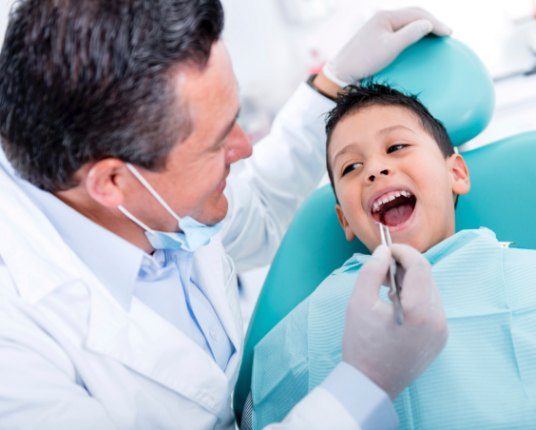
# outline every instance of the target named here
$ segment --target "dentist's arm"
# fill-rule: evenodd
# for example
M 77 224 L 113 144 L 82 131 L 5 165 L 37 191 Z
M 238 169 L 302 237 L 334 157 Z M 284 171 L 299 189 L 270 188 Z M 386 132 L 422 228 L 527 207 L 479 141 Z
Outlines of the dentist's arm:
M 238 272 L 260 266 L 270 262 L 293 215 L 301 203 L 316 187 L 325 172 L 325 114 L 334 107 L 333 101 L 323 96 L 303 83 L 276 117 L 269 135 L 255 146 L 253 156 L 244 162 L 243 170 L 231 174 L 226 192 L 230 205 L 222 234 L 224 247 L 236 263 Z M 380 12 L 365 24 L 326 67 L 326 72 L 336 81 L 355 82 L 378 71 L 390 63 L 402 50 L 428 33 L 448 34 L 449 30 L 426 11 L 413 8 Z M 321 92 L 335 95 L 340 87 L 321 73 L 312 84 Z
M 360 271 L 355 289 L 348 303 L 343 343 L 342 362 L 319 387 L 295 406 L 284 422 L 267 427 L 271 430 L 321 429 L 325 428 L 375 430 L 394 430 L 397 426 L 397 418 L 391 403 L 403 389 L 412 383 L 434 360 L 444 347 L 448 336 L 448 329 L 440 296 L 432 277 L 430 265 L 420 253 L 407 245 L 393 245 L 391 249 L 381 246 L 374 252 L 373 256 Z M 380 287 L 384 284 L 392 255 L 399 262 L 403 272 L 401 300 L 405 319 L 402 327 L 396 324 L 392 305 L 381 300 L 379 295 Z

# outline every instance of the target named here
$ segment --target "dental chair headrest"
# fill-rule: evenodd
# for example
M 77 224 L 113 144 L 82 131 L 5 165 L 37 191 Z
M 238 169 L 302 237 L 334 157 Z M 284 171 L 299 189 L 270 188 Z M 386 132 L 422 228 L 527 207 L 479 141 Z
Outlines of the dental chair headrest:
M 488 125 L 493 113 L 495 100 L 493 82 L 491 77 L 481 61 L 472 50 L 462 43 L 450 37 L 434 37 L 430 36 L 409 47 L 389 66 L 374 76 L 373 80 L 393 87 L 403 92 L 417 95 L 433 116 L 440 120 L 446 128 L 454 145 L 458 146 L 477 136 Z

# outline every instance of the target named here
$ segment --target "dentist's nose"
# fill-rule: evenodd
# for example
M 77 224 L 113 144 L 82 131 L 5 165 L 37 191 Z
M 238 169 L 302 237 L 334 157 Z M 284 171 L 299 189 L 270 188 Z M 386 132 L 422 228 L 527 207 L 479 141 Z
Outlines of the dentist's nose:
M 227 163 L 230 165 L 242 159 L 247 158 L 252 155 L 252 146 L 250 141 L 246 134 L 241 127 L 236 123 L 228 137 Z

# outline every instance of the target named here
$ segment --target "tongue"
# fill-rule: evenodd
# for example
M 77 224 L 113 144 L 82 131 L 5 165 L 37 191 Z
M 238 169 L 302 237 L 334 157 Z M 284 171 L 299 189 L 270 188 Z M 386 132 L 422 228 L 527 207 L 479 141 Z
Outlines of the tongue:
M 407 220 L 411 215 L 413 211 L 414 207 L 410 204 L 402 204 L 386 210 L 383 214 L 383 223 L 388 226 L 392 227 L 401 224 Z

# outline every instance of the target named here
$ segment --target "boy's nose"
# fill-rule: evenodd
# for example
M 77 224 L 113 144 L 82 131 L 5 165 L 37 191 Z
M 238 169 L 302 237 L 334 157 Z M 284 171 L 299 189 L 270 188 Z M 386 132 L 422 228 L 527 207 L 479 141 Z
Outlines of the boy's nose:
M 388 169 L 381 169 L 376 175 L 374 174 L 369 175 L 368 180 L 369 182 L 373 182 L 375 181 L 377 177 L 382 175 L 387 176 L 390 174 L 390 170 Z

